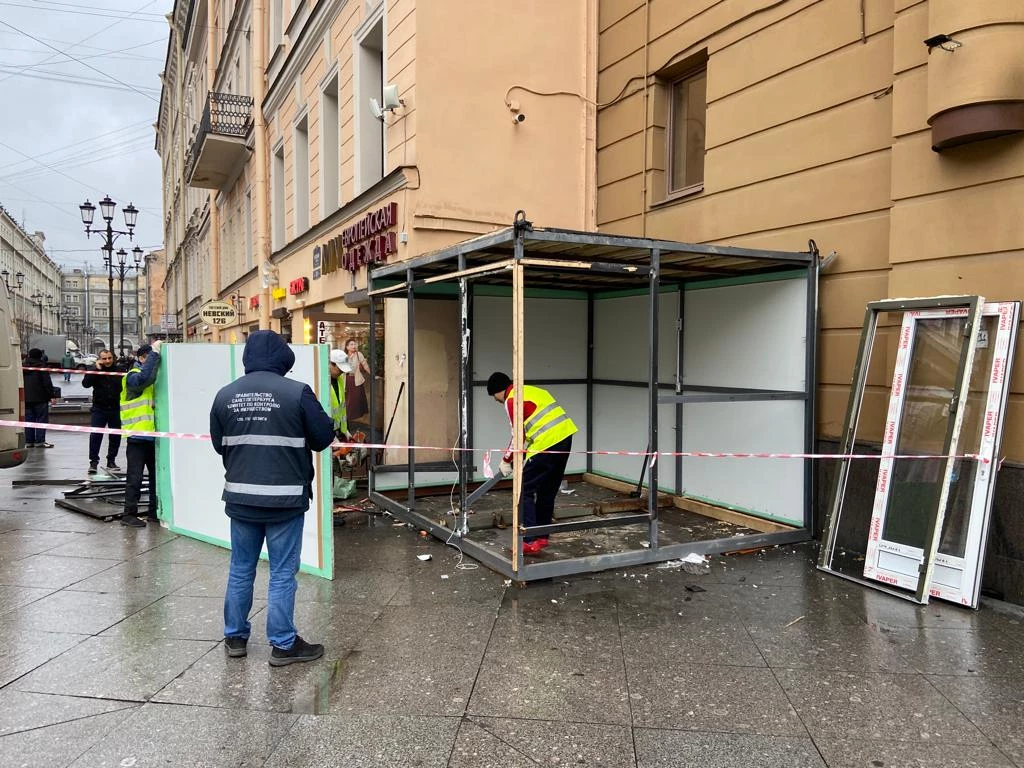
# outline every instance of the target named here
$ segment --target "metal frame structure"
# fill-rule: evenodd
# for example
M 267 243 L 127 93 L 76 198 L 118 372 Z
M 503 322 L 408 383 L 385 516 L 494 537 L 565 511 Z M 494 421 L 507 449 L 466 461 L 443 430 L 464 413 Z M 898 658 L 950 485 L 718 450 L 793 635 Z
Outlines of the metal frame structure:
M 680 450 L 683 403 L 789 400 L 803 400 L 805 421 L 803 453 L 813 453 L 819 252 L 811 240 L 808 252 L 785 252 L 688 243 L 567 230 L 533 228 L 520 210 L 512 226 L 432 253 L 369 270 L 371 368 L 377 370 L 376 306 L 388 298 L 407 299 L 407 445 L 416 446 L 414 327 L 416 290 L 426 293 L 434 284 L 457 282 L 460 311 L 459 433 L 458 488 L 460 519 L 454 529 L 461 549 L 484 565 L 519 582 L 671 560 L 692 553 L 711 553 L 801 541 L 811 538 L 814 482 L 811 461 L 805 458 L 802 528 L 667 545 L 659 543 L 658 478 L 659 461 L 645 461 L 637 487 L 647 484 L 647 511 L 561 522 L 526 529 L 519 525 L 518 514 L 523 442 L 521 413 L 514 433 L 513 542 L 511 559 L 469 538 L 466 518 L 473 461 L 470 443 L 473 387 L 483 383 L 471 381 L 472 284 L 512 286 L 513 377 L 516 404 L 522 405 L 524 274 L 529 269 L 532 279 L 588 292 L 587 379 L 530 381 L 539 385 L 566 383 L 587 385 L 587 451 L 592 450 L 593 386 L 603 384 L 645 386 L 636 382 L 594 380 L 594 295 L 599 292 L 644 286 L 648 297 L 648 444 L 654 451 L 658 445 L 658 406 L 675 405 L 676 450 Z M 806 303 L 805 390 L 783 391 L 718 387 L 682 388 L 682 302 L 680 298 L 676 382 L 671 394 L 662 394 L 658 370 L 659 292 L 663 286 L 682 286 L 724 278 L 773 279 L 802 270 L 807 280 Z M 550 561 L 523 563 L 522 538 L 560 532 L 646 523 L 650 545 L 640 549 Z M 376 475 L 390 470 L 370 463 L 369 498 L 399 519 L 444 540 L 451 540 L 453 530 L 416 511 L 416 474 L 439 470 L 415 461 L 415 449 L 408 448 L 409 487 L 405 504 L 377 491 Z M 678 493 L 682 483 L 681 461 L 677 459 L 674 481 Z M 370 403 L 376 403 L 375 382 L 370 380 Z

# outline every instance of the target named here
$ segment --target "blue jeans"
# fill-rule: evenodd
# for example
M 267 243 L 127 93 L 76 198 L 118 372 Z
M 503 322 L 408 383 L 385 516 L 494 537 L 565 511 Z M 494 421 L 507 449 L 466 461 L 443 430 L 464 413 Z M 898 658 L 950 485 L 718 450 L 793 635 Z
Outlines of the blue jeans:
M 225 636 L 249 638 L 251 628 L 248 618 L 252 606 L 254 581 L 260 553 L 265 539 L 267 544 L 270 572 L 267 612 L 267 637 L 271 645 L 286 650 L 292 648 L 296 635 L 294 620 L 294 606 L 297 583 L 296 575 L 299 569 L 304 515 L 299 515 L 292 519 L 279 523 L 254 523 L 231 518 L 231 559 L 224 608 Z
M 48 400 L 41 403 L 25 403 L 25 421 L 43 424 L 48 423 L 49 405 Z M 45 442 L 46 430 L 43 428 L 33 428 L 27 427 L 25 430 L 25 439 L 27 444 L 41 444 Z

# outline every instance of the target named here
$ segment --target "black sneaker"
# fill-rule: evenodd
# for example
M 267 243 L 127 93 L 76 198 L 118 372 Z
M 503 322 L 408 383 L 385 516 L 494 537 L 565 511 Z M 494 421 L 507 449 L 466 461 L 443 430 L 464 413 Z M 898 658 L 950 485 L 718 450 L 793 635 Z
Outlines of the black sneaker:
M 227 655 L 234 658 L 245 657 L 247 654 L 247 638 L 236 636 L 229 636 L 224 638 L 224 645 Z
M 146 523 L 134 514 L 126 514 L 128 513 L 122 515 L 120 522 L 122 526 L 134 527 L 135 528 L 146 527 Z
M 88 475 L 93 475 L 97 474 L 98 470 L 98 462 L 90 462 L 88 471 Z
M 320 644 L 310 644 L 297 635 L 291 648 L 286 650 L 274 646 L 268 663 L 272 666 L 282 666 L 294 663 L 313 661 L 322 657 L 324 653 L 324 646 Z
M 112 460 L 108 460 L 105 469 L 111 470 L 120 471 L 120 467 L 116 465 L 116 463 Z

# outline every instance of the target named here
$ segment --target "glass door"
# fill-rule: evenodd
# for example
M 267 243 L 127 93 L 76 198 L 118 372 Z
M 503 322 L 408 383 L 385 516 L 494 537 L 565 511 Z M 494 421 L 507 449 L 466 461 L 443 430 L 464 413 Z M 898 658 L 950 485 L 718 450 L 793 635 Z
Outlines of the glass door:
M 974 371 L 979 322 L 972 308 L 954 307 L 937 310 L 920 310 L 905 312 L 898 339 L 894 374 L 884 431 L 863 573 L 866 578 L 917 592 L 919 601 L 934 593 L 933 577 L 938 532 L 942 531 L 954 473 L 964 460 L 956 456 L 965 415 L 970 374 Z

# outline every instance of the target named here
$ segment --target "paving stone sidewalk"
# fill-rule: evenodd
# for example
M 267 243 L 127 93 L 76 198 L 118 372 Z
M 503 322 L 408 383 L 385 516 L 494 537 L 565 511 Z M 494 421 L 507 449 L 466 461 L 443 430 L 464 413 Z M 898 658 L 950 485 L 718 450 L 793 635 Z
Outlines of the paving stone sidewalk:
M 803 768 L 1024 766 L 1024 635 L 1020 611 L 990 603 L 977 613 L 938 603 L 922 608 L 816 571 L 814 545 L 779 548 L 748 556 L 714 558 L 708 575 L 695 576 L 673 568 L 651 567 L 568 578 L 517 589 L 441 544 L 383 518 L 336 528 L 336 579 L 332 582 L 301 575 L 296 614 L 301 634 L 328 647 L 323 661 L 269 668 L 261 599 L 256 603 L 248 658 L 227 659 L 222 646 L 222 602 L 228 552 L 152 526 L 138 531 L 62 510 L 52 504 L 65 488 L 41 485 L 12 488 L 12 480 L 80 478 L 87 465 L 86 435 L 51 432 L 52 450 L 35 449 L 28 464 L 0 475 L 0 766 L 187 766 L 532 768 L 542 766 Z M 267 572 L 261 564 L 256 594 L 265 596 Z M 223 514 L 214 498 L 210 514 Z

